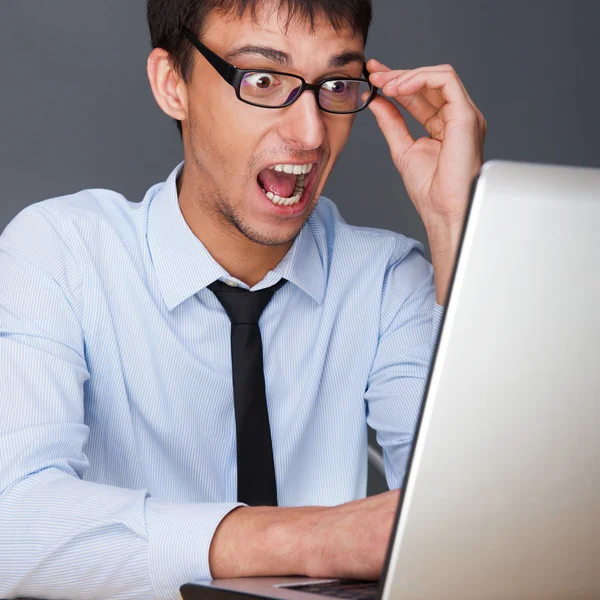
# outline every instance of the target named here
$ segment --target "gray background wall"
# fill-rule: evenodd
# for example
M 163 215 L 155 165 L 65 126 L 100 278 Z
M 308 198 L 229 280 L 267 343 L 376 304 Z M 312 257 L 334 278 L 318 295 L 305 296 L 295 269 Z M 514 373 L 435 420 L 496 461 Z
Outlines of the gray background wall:
M 136 202 L 152 184 L 163 180 L 183 155 L 175 126 L 156 106 L 146 78 L 145 63 L 150 47 L 145 23 L 145 0 L 0 0 L 0 231 L 26 204 L 91 187 L 113 188 Z M 600 166 L 600 70 L 599 1 L 591 0 L 374 0 L 375 20 L 366 53 L 396 68 L 452 63 L 489 123 L 485 157 L 555 163 Z M 426 242 L 424 231 L 390 158 L 388 149 L 372 115 L 368 111 L 358 116 L 351 138 L 325 189 L 350 223 L 392 229 Z M 383 482 L 374 474 L 370 479 L 370 494 L 384 489 Z M 422 130 L 409 116 L 408 120 L 414 135 L 424 135 Z

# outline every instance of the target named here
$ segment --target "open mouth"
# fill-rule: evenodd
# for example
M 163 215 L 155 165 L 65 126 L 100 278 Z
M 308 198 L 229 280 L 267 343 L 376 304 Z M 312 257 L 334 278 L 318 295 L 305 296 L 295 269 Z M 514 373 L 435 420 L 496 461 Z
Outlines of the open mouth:
M 305 191 L 313 181 L 315 173 L 311 175 L 314 165 L 313 163 L 301 165 L 279 164 L 265 169 L 258 174 L 257 181 L 259 186 L 268 200 L 273 204 L 279 206 L 294 206 L 300 203 L 303 198 Z

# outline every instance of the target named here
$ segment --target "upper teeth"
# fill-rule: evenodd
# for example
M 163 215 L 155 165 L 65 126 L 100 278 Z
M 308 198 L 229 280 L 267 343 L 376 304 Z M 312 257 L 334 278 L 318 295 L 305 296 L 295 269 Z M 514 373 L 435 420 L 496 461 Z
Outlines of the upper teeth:
M 299 165 L 283 164 L 274 165 L 268 168 L 273 169 L 280 172 L 285 172 L 285 173 L 298 175 L 303 174 L 308 174 L 311 170 L 314 164 L 310 163 L 310 164 Z

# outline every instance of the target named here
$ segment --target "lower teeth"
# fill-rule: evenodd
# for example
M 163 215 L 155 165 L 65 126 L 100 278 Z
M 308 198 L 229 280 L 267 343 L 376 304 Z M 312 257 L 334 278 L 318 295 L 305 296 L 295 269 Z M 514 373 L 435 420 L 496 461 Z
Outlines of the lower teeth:
M 294 190 L 292 196 L 288 198 L 282 198 L 272 192 L 266 192 L 263 188 L 263 192 L 274 204 L 281 205 L 290 205 L 297 204 L 300 200 L 304 191 L 304 182 L 306 175 L 302 174 L 297 177 L 296 185 Z
M 293 194 L 290 198 L 283 198 L 271 192 L 265 192 L 266 196 L 275 204 L 280 205 L 290 205 L 297 204 L 302 196 L 303 191 L 303 187 L 295 187 Z

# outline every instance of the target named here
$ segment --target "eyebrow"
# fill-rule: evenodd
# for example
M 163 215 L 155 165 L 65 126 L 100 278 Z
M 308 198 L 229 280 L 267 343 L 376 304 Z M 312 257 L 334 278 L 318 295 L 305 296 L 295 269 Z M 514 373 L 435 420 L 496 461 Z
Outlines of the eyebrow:
M 270 47 L 253 45 L 245 45 L 229 52 L 224 58 L 229 61 L 236 57 L 248 55 L 258 55 L 284 66 L 290 66 L 293 62 L 291 56 L 287 53 Z M 328 68 L 338 68 L 354 62 L 360 62 L 362 65 L 365 61 L 364 56 L 361 52 L 355 51 L 350 51 L 335 55 L 330 58 Z

